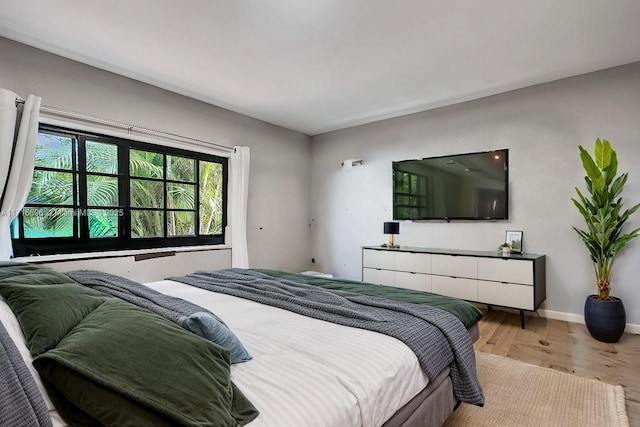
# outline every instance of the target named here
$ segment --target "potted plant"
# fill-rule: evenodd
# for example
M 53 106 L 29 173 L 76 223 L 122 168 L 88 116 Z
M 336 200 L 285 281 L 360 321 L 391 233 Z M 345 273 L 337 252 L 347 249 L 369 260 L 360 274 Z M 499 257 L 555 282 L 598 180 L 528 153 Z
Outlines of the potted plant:
M 615 260 L 623 248 L 640 233 L 640 227 L 624 235 L 623 227 L 631 215 L 640 207 L 640 203 L 624 211 L 621 195 L 629 174 L 625 173 L 618 175 L 618 165 L 616 153 L 607 140 L 597 138 L 593 158 L 583 147 L 579 145 L 580 157 L 586 174 L 585 179 L 588 198 L 576 187 L 578 198 L 571 199 L 585 220 L 587 229 L 580 229 L 573 227 L 586 246 L 593 262 L 597 284 L 597 294 L 588 296 L 585 303 L 585 322 L 591 335 L 599 341 L 608 342 L 617 342 L 623 334 L 626 323 L 626 314 L 621 300 L 610 295 L 612 268 Z
M 506 243 L 502 243 L 498 248 L 498 252 L 504 254 L 502 255 L 506 255 L 510 254 L 511 250 L 511 246 L 510 244 L 505 242 Z

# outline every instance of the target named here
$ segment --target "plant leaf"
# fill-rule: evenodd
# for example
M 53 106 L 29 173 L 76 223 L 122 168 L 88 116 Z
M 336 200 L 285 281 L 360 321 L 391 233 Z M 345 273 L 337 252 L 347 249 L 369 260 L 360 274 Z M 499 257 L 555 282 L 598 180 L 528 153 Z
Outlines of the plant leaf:
M 592 188 L 591 192 L 601 188 L 605 185 L 605 180 L 602 173 L 600 169 L 589 153 L 581 146 L 579 147 L 580 155 L 584 169 L 587 174 L 587 176 L 591 181 Z
M 610 144 L 608 140 L 598 138 L 595 143 L 595 148 L 594 152 L 595 158 L 595 162 L 600 169 L 604 170 L 610 165 L 612 157 L 612 149 Z

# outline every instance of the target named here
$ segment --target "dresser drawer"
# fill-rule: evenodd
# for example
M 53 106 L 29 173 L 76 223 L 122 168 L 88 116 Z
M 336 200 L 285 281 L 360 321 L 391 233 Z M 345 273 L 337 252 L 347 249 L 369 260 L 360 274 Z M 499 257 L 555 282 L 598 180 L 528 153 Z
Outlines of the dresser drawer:
M 477 279 L 478 269 L 478 262 L 476 257 L 462 256 L 448 255 L 432 254 L 432 274 Z
M 432 288 L 431 283 L 431 276 L 427 274 L 416 273 L 402 272 L 396 271 L 394 281 L 396 287 L 410 289 L 427 292 L 431 292 Z
M 379 284 L 391 286 L 394 286 L 395 279 L 394 278 L 395 272 L 391 270 L 376 269 L 370 268 L 363 268 L 363 282 L 366 282 L 374 284 Z
M 534 310 L 534 290 L 533 286 L 517 284 L 478 280 L 478 301 L 482 303 L 502 306 L 527 310 Z
M 382 269 L 394 270 L 394 264 L 395 252 L 391 251 L 382 250 L 378 250 L 365 249 L 363 252 L 363 267 L 379 268 Z
M 431 273 L 431 254 L 411 252 L 395 252 L 395 270 L 400 271 L 422 273 Z
M 528 285 L 533 285 L 534 281 L 533 262 L 528 260 L 522 260 L 506 258 L 480 258 L 478 261 L 478 279 L 484 280 L 523 284 Z
M 477 301 L 478 293 L 477 289 L 478 281 L 474 279 L 461 278 L 457 278 L 446 276 L 432 276 L 432 292 L 442 295 L 454 297 L 471 301 Z

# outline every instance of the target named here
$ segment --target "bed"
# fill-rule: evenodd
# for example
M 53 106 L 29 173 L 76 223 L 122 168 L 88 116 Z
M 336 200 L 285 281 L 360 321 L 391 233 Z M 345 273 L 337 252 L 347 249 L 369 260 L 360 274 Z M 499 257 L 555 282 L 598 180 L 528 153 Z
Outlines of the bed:
M 91 341 L 80 353 L 91 353 L 88 360 L 107 359 L 128 363 L 131 354 L 144 347 L 143 342 L 153 336 L 154 326 L 139 327 L 143 319 L 149 318 L 161 327 L 159 340 L 172 337 L 166 345 L 175 345 L 176 340 L 187 340 L 175 350 L 176 360 L 163 361 L 167 354 L 161 341 L 155 353 L 159 360 L 147 360 L 129 369 L 150 370 L 152 390 L 143 400 L 161 417 L 148 425 L 188 425 L 199 416 L 212 418 L 202 425 L 246 425 L 250 427 L 317 426 L 367 426 L 404 427 L 441 425 L 460 403 L 459 392 L 455 393 L 451 370 L 460 368 L 452 364 L 428 376 L 415 352 L 401 340 L 373 331 L 339 324 L 303 315 L 294 311 L 196 286 L 188 276 L 144 284 L 145 289 L 193 303 L 221 318 L 252 356 L 250 361 L 232 364 L 229 352 L 198 337 L 168 321 L 111 295 L 105 296 L 88 285 L 79 285 L 66 276 L 40 266 L 0 262 L 0 320 L 42 397 L 49 420 L 54 426 L 90 424 L 86 419 L 69 419 L 69 402 L 50 389 L 61 382 L 73 391 L 77 383 L 67 384 L 67 371 L 50 374 L 52 359 L 68 357 L 63 350 L 41 348 L 33 358 L 34 338 L 42 329 L 76 315 L 82 324 L 91 323 L 83 310 L 68 303 L 69 295 L 81 294 L 81 298 L 100 308 L 111 304 L 116 311 L 94 321 L 90 341 L 100 331 L 120 322 L 123 328 L 111 332 L 120 346 Z M 469 331 L 467 346 L 477 337 L 477 322 L 481 314 L 474 306 L 461 301 L 408 290 L 266 270 L 259 270 L 251 274 L 306 287 L 334 293 L 346 292 L 376 299 L 385 297 L 392 301 L 413 301 L 411 306 L 433 304 L 447 311 L 457 311 L 456 321 Z M 104 368 L 97 369 L 98 380 L 92 377 L 91 386 L 115 383 L 119 394 L 127 394 L 132 387 L 148 387 L 135 374 L 128 374 L 125 366 L 114 370 L 115 380 L 103 379 Z M 34 317 L 28 311 L 38 297 L 54 307 L 32 331 L 25 334 L 17 318 Z M 192 404 L 202 398 L 213 412 L 199 413 L 190 418 L 167 419 L 167 413 L 188 412 L 206 405 Z M 222 397 L 212 406 L 206 393 L 196 391 L 210 387 L 213 382 L 220 385 Z M 96 397 L 79 405 L 105 406 L 99 396 L 105 391 L 101 388 L 74 398 L 82 401 L 89 394 Z M 190 362 L 193 351 L 185 351 L 191 346 L 208 351 L 207 358 Z M 70 327 L 59 342 L 71 344 L 81 333 Z M 105 417 L 115 426 L 123 424 L 122 409 Z M 218 378 L 207 380 L 209 373 L 229 371 L 228 381 Z M 219 415 L 217 406 L 231 406 L 233 414 Z M 471 402 L 482 406 L 481 392 Z M 36 316 L 45 316 L 39 307 Z M 102 353 L 96 348 L 107 345 Z M 57 314 L 66 310 L 73 314 Z

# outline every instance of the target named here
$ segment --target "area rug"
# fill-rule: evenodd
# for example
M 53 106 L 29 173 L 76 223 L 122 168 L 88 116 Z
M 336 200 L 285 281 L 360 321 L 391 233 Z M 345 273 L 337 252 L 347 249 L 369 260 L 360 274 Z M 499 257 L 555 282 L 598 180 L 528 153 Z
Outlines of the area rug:
M 448 427 L 493 427 L 497 426 L 530 427 L 570 426 L 583 427 L 630 427 L 626 413 L 624 392 L 622 387 L 545 368 L 486 353 L 476 352 L 479 379 L 485 394 L 485 406 L 481 408 L 466 404 L 461 405 L 444 425 Z

